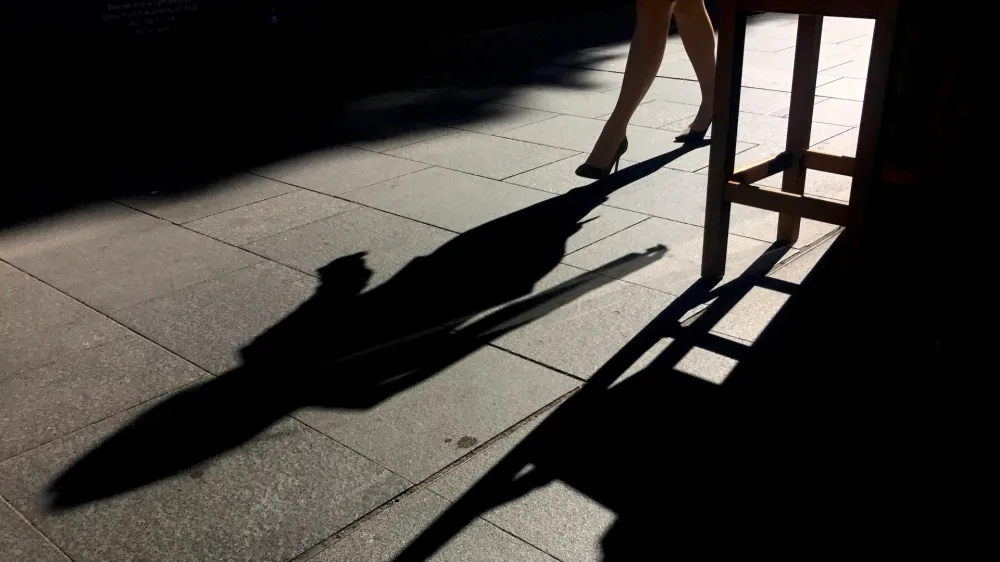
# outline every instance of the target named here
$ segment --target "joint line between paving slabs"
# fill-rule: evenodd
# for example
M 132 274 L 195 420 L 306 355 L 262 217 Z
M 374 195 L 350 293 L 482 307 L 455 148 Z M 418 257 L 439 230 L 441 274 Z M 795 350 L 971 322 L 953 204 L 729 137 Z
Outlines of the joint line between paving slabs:
M 5 498 L 4 496 L 0 495 L 0 501 L 5 505 L 20 519 L 29 526 L 30 529 L 36 532 L 44 538 L 46 542 L 64 556 L 67 560 L 74 561 L 75 559 L 71 557 L 47 535 L 30 521 Z

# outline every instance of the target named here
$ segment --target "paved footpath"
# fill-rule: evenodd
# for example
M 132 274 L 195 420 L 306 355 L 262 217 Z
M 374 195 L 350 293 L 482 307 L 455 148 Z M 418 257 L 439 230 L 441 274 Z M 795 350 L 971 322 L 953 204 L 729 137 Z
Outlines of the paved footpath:
M 683 152 L 673 138 L 696 112 L 700 93 L 677 37 L 672 37 L 657 80 L 629 130 L 628 165 L 640 173 L 595 200 L 572 171 L 586 156 L 618 94 L 628 44 L 611 45 L 564 56 L 535 71 L 571 71 L 573 83 L 530 83 L 514 88 L 465 119 L 394 123 L 393 134 L 333 147 L 255 168 L 181 196 L 152 194 L 99 203 L 0 232 L 0 553 L 2 562 L 97 561 L 383 561 L 391 558 L 566 397 L 698 279 L 708 147 Z M 437 561 L 599 561 L 602 537 L 617 518 L 613 510 L 558 481 L 484 514 L 439 552 Z M 790 17 L 757 16 L 748 32 L 739 132 L 738 166 L 779 152 L 785 133 L 796 26 Z M 826 18 L 811 144 L 833 153 L 854 154 L 872 24 Z M 776 215 L 734 206 L 728 262 L 734 274 L 761 257 L 774 239 Z M 785 295 L 756 287 L 712 329 L 715 336 L 750 344 L 785 301 Z M 805 220 L 801 238 L 771 274 L 798 283 L 812 261 L 803 250 L 822 245 L 834 228 Z M 735 360 L 695 347 L 675 368 L 714 383 L 723 383 Z M 810 171 L 807 192 L 846 202 L 850 180 Z M 633 369 L 648 363 L 671 343 L 667 338 L 648 351 Z M 539 303 L 559 303 L 524 318 Z M 460 350 L 442 360 L 439 349 Z

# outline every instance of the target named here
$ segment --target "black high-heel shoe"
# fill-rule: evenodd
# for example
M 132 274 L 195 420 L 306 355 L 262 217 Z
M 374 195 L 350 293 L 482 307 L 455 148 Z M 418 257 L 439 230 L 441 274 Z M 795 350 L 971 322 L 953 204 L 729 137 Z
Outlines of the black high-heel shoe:
M 626 151 L 628 147 L 628 142 L 627 137 L 622 140 L 619 146 L 613 161 L 607 168 L 602 168 L 586 163 L 579 166 L 575 171 L 576 175 L 590 179 L 599 179 L 604 178 L 610 175 L 612 171 L 617 172 L 620 160 L 622 156 Z
M 686 132 L 676 136 L 675 138 L 675 142 L 688 143 L 695 143 L 703 141 L 708 131 L 708 125 L 704 130 L 696 130 L 690 129 Z M 711 120 L 708 124 L 711 125 Z

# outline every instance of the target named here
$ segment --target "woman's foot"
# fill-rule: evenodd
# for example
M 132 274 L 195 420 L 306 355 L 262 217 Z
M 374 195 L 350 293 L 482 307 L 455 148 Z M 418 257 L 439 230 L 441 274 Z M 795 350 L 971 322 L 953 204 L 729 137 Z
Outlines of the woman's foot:
M 705 106 L 702 106 L 695 118 L 686 130 L 675 138 L 675 142 L 693 142 L 703 140 L 712 121 L 712 112 L 711 108 L 706 109 Z
M 613 170 L 617 171 L 620 159 L 628 147 L 628 140 L 624 137 L 615 145 L 613 154 L 606 159 L 600 160 L 604 164 L 594 164 L 595 158 L 595 154 L 599 154 L 597 149 L 602 148 L 601 143 L 604 135 L 602 136 L 587 162 L 578 167 L 575 173 L 579 176 L 594 179 L 599 179 L 608 176 Z
M 615 162 L 622 141 L 625 137 L 625 131 L 610 130 L 605 129 L 600 136 L 595 144 L 594 148 L 586 160 L 586 165 L 599 169 L 610 168 Z

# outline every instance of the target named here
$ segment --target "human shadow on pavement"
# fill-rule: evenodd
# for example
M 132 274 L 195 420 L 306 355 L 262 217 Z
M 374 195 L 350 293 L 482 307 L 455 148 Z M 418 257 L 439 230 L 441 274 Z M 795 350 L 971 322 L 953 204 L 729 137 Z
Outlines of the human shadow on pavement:
M 499 218 L 460 234 L 427 256 L 415 258 L 387 282 L 361 293 L 370 276 L 361 253 L 339 258 L 321 270 L 321 285 L 313 297 L 242 350 L 244 365 L 209 381 L 167 398 L 84 456 L 51 484 L 53 506 L 67 507 L 110 496 L 162 479 L 240 445 L 284 416 L 307 406 L 356 409 L 369 408 L 435 374 L 498 337 L 594 289 L 662 257 L 667 249 L 661 246 L 621 258 L 550 289 L 531 295 L 536 283 L 560 263 L 570 237 L 601 214 L 598 207 L 613 192 L 700 146 L 693 144 L 625 169 L 610 177 Z

